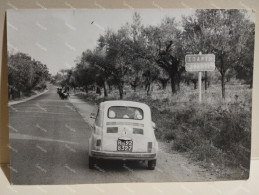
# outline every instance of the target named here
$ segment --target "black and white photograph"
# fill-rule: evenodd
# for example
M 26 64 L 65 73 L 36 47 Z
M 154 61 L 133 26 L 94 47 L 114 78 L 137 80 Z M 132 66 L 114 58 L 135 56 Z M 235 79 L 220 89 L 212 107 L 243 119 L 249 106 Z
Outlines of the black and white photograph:
M 7 11 L 8 77 L 9 138 L 11 183 L 17 185 L 74 184 L 168 182 L 244 180 L 249 178 L 250 166 L 252 101 L 255 29 L 255 11 L 250 9 L 19 9 Z

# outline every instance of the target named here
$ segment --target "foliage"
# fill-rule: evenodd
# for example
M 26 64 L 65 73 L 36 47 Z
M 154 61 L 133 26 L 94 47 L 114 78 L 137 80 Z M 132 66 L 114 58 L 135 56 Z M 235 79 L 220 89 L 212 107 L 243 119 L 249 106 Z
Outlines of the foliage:
M 182 21 L 178 22 L 173 18 L 166 17 L 157 25 L 144 26 L 141 22 L 141 18 L 139 14 L 135 12 L 132 18 L 132 22 L 124 25 L 115 32 L 108 30 L 99 37 L 96 48 L 83 52 L 74 69 L 66 70 L 68 74 L 55 75 L 60 79 L 64 79 L 58 83 L 64 85 L 69 85 L 74 88 L 81 87 L 87 91 L 94 88 L 99 95 L 102 89 L 106 98 L 113 89 L 117 89 L 122 100 L 125 95 L 125 87 L 130 86 L 135 93 L 138 88 L 145 88 L 147 96 L 151 95 L 154 85 L 159 85 L 162 89 L 166 90 L 168 82 L 170 83 L 172 95 L 180 91 L 181 83 L 193 84 L 193 89 L 197 89 L 197 74 L 193 73 L 185 72 L 184 63 L 184 59 L 185 55 L 190 53 L 197 54 L 201 51 L 203 54 L 214 53 L 216 57 L 216 71 L 212 73 L 206 73 L 203 79 L 206 89 L 219 81 L 221 82 L 222 94 L 224 100 L 226 92 L 225 84 L 233 78 L 244 81 L 252 86 L 253 61 L 254 41 L 254 23 L 247 16 L 247 12 L 238 10 L 196 10 L 194 15 L 187 17 L 182 17 Z
M 225 99 L 225 82 L 233 75 L 228 74 L 236 70 L 239 78 L 245 78 L 250 84 L 252 81 L 253 53 L 254 49 L 254 23 L 247 19 L 245 11 L 235 10 L 213 9 L 215 10 L 197 10 L 194 17 L 187 17 L 183 18 L 184 36 L 187 41 L 185 42 L 186 46 L 186 52 L 196 53 L 202 52 L 203 54 L 214 53 L 216 57 L 216 67 L 221 74 L 222 96 Z
M 178 27 L 178 25 L 174 18 L 170 18 L 166 17 L 159 26 L 155 27 L 151 26 L 151 27 L 145 29 L 145 33 L 148 41 L 148 54 L 153 61 L 155 61 L 158 66 L 163 69 L 163 70 L 170 79 L 172 93 L 176 93 L 177 90 L 175 85 L 180 86 L 181 76 L 185 69 L 184 70 L 183 62 L 184 56 L 182 44 L 182 34 Z M 161 77 L 160 80 L 161 82 Z
M 8 54 L 8 74 L 9 94 L 9 98 L 18 98 L 23 94 L 29 94 L 33 89 L 41 90 L 46 88 L 46 82 L 50 77 L 47 66 L 44 64 L 31 58 L 29 55 L 19 52 L 18 53 L 12 54 Z

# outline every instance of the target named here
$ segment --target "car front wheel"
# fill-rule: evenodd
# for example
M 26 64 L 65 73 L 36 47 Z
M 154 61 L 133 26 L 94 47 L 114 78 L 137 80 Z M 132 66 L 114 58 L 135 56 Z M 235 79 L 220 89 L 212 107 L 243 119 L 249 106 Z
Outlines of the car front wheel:
M 148 169 L 150 170 L 154 170 L 156 166 L 156 160 L 149 160 L 148 163 Z

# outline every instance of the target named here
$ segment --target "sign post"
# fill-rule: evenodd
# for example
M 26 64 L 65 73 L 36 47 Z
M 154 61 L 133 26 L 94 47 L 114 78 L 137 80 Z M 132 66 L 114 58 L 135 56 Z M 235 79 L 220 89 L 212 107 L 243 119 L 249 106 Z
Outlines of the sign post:
M 201 91 L 202 85 L 202 71 L 214 71 L 215 69 L 215 55 L 213 54 L 202 54 L 200 51 L 199 54 L 186 55 L 185 58 L 185 68 L 187 72 L 199 72 L 198 74 L 198 78 L 199 96 L 199 102 L 202 102 L 202 95 Z

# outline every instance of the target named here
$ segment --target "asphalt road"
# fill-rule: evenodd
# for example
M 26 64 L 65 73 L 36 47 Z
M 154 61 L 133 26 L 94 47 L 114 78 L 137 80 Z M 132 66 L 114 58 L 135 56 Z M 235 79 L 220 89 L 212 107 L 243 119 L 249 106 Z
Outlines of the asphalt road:
M 61 100 L 56 92 L 56 88 L 51 85 L 49 91 L 42 95 L 26 102 L 14 105 L 9 107 L 9 121 L 10 141 L 11 163 L 10 167 L 12 184 L 65 184 L 88 183 L 108 183 L 112 182 L 116 183 L 125 182 L 159 182 L 182 181 L 194 181 L 215 180 L 215 177 L 207 171 L 180 154 L 171 151 L 169 146 L 164 143 L 160 143 L 160 147 L 156 169 L 152 171 L 146 169 L 146 165 L 140 162 L 126 162 L 126 164 L 118 161 L 102 161 L 95 170 L 88 169 L 88 140 L 91 130 L 82 112 L 88 112 L 81 109 L 83 105 L 92 106 L 77 100 L 73 95 L 70 100 Z M 89 113 L 84 113 L 88 116 L 91 112 L 89 109 Z

